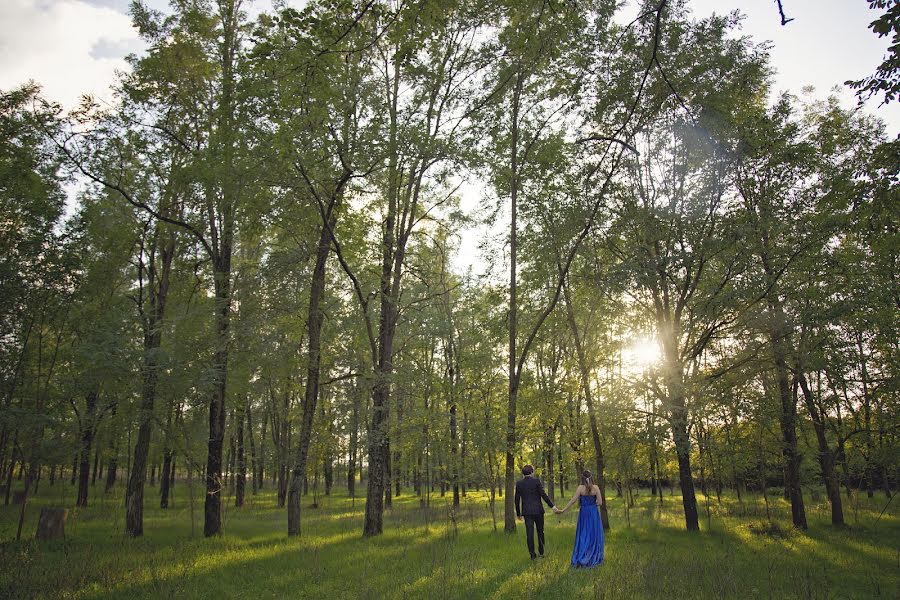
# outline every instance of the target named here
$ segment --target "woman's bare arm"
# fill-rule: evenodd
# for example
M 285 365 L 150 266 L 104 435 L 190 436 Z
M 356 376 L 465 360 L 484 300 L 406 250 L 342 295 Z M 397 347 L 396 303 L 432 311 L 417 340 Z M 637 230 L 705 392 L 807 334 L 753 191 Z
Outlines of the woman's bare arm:
M 583 489 L 583 485 L 579 485 L 576 489 L 575 493 L 566 505 L 565 507 L 560 510 L 558 514 L 565 512 L 572 504 L 574 504 L 577 499 L 581 494 Z

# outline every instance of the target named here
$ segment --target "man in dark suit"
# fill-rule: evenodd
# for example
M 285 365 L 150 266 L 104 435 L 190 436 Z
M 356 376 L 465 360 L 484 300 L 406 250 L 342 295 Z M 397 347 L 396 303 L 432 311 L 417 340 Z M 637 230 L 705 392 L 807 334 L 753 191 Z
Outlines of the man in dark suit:
M 534 529 L 537 528 L 539 554 L 543 559 L 544 553 L 544 510 L 541 500 L 556 511 L 556 507 L 546 493 L 540 480 L 533 476 L 534 467 L 526 464 L 522 469 L 524 478 L 516 482 L 515 499 L 516 513 L 518 518 L 525 521 L 527 538 L 527 546 L 532 560 L 536 558 L 534 543 Z

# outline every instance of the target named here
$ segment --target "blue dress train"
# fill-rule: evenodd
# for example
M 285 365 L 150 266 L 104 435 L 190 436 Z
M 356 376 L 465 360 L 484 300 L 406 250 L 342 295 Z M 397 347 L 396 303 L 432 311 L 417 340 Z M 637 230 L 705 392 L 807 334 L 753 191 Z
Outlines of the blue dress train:
M 595 496 L 590 496 L 580 496 L 579 501 L 580 508 L 577 522 L 574 548 L 571 563 L 573 567 L 589 568 L 604 563 L 604 532 Z

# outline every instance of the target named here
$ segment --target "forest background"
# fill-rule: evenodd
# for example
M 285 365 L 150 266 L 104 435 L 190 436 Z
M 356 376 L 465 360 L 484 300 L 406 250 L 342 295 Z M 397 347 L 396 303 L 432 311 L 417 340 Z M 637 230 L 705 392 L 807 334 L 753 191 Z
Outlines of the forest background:
M 900 143 L 882 122 L 845 100 L 776 92 L 768 44 L 740 34 L 738 12 L 694 19 L 689 2 L 647 1 L 625 19 L 616 2 L 316 2 L 250 14 L 239 0 L 176 0 L 163 12 L 135 1 L 129 11 L 144 44 L 117 78 L 111 101 L 87 96 L 70 111 L 44 99 L 36 83 L 2 92 L 0 268 L 0 472 L 3 478 L 2 547 L 4 592 L 25 597 L 172 593 L 231 595 L 291 572 L 272 587 L 315 595 L 346 585 L 356 596 L 425 593 L 520 595 L 515 540 L 514 481 L 522 464 L 534 463 L 553 498 L 571 495 L 581 469 L 590 468 L 603 492 L 601 514 L 617 561 L 599 575 L 566 574 L 561 555 L 533 574 L 535 589 L 566 595 L 638 594 L 653 597 L 690 589 L 715 597 L 750 588 L 761 595 L 890 596 L 898 587 L 900 516 L 891 502 L 898 483 L 898 171 Z M 874 0 L 872 31 L 893 43 L 882 64 L 869 76 L 848 83 L 861 100 L 897 104 L 900 5 Z M 66 542 L 29 541 L 39 506 L 72 508 Z M 346 583 L 347 557 L 373 561 L 362 584 Z M 459 269 L 453 258 L 478 243 L 483 269 Z M 642 549 L 651 539 L 684 552 Z M 156 539 L 147 547 L 121 537 Z M 461 571 L 476 557 L 471 581 Z

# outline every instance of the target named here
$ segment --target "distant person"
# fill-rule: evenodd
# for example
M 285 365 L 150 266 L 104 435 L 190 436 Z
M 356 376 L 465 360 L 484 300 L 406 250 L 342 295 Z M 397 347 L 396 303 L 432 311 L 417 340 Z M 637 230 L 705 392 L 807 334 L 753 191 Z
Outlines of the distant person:
M 555 514 L 562 514 L 579 499 L 579 513 L 576 528 L 575 542 L 571 562 L 572 566 L 578 568 L 588 568 L 604 563 L 604 532 L 598 506 L 601 502 L 601 493 L 599 487 L 593 483 L 591 472 L 586 470 L 582 472 L 581 482 L 572 498 L 562 510 L 554 509 Z
M 537 529 L 539 557 L 544 558 L 544 510 L 541 500 L 547 503 L 554 511 L 558 510 L 545 492 L 541 481 L 534 476 L 534 467 L 529 464 L 522 467 L 523 479 L 516 482 L 515 498 L 516 514 L 521 521 L 524 517 L 526 528 L 527 546 L 532 561 L 536 558 L 534 543 L 534 530 Z

